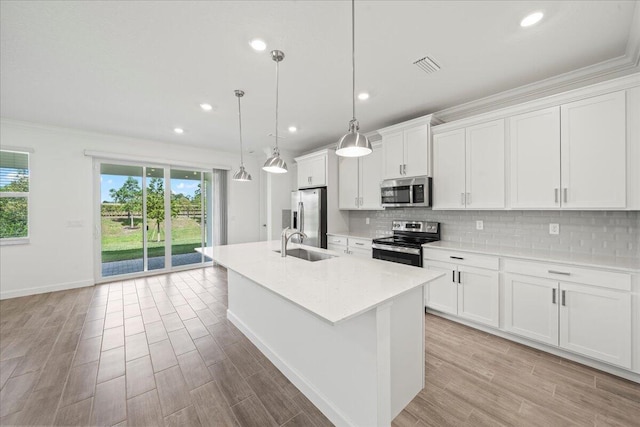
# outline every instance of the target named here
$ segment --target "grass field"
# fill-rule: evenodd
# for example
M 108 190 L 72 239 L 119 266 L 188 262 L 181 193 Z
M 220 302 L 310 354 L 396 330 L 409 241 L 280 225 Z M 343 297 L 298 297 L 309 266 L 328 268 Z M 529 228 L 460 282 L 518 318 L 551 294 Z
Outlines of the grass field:
M 102 262 L 118 261 L 142 258 L 143 254 L 142 244 L 143 234 L 141 218 L 134 218 L 134 228 L 130 229 L 130 221 L 125 218 L 117 218 L 103 217 L 101 221 L 102 231 Z M 201 231 L 199 222 L 191 218 L 172 218 L 172 255 L 192 253 L 196 247 L 201 247 Z M 157 239 L 154 222 L 150 222 L 149 227 L 148 257 L 164 256 L 164 233 L 161 233 L 159 243 Z

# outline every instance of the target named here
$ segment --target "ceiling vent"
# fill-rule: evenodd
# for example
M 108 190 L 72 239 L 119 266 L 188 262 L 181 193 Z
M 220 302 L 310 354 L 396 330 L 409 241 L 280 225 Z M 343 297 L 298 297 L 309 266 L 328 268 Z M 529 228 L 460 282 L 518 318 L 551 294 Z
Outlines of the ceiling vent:
M 430 74 L 440 70 L 441 67 L 438 65 L 434 59 L 428 56 L 422 58 L 413 62 L 414 66 L 415 65 L 428 74 Z

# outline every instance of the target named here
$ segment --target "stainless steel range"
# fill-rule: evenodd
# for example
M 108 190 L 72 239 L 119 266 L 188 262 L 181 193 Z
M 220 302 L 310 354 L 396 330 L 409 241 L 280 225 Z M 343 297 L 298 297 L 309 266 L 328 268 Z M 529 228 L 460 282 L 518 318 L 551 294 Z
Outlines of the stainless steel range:
M 394 236 L 383 238 L 374 239 L 372 244 L 373 252 L 373 258 L 422 267 L 423 263 L 422 250 L 423 244 L 440 240 L 440 223 L 436 222 L 414 221 L 404 221 L 394 220 L 392 226 Z

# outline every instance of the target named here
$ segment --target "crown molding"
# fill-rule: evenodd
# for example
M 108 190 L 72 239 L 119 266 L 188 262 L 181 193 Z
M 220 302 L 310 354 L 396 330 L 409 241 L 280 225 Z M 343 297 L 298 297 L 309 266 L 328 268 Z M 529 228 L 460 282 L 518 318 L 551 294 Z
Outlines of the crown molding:
M 530 101 L 495 109 L 460 119 L 447 122 L 432 128 L 432 133 L 437 134 L 468 126 L 470 126 L 515 115 L 522 114 L 587 98 L 621 90 L 626 90 L 631 88 L 640 86 L 640 72 L 621 77 L 563 92 L 535 99 Z

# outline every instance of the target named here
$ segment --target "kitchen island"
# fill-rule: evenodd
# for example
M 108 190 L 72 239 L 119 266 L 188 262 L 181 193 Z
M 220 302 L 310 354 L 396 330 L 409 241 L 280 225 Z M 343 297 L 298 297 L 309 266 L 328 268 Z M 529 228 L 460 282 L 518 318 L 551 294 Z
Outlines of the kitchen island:
M 235 325 L 336 425 L 367 426 L 388 426 L 394 418 L 424 386 L 424 307 L 423 284 L 440 277 L 440 273 L 379 260 L 340 256 L 313 262 L 289 256 L 283 257 L 278 253 L 280 241 L 232 245 L 201 249 L 206 254 L 228 270 L 228 319 Z M 315 248 L 307 249 L 328 254 L 333 252 Z

